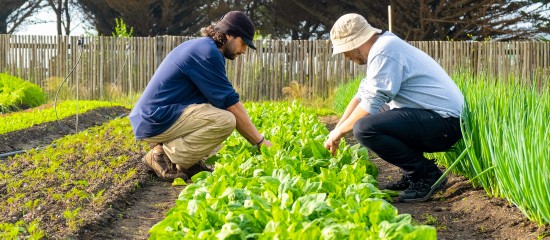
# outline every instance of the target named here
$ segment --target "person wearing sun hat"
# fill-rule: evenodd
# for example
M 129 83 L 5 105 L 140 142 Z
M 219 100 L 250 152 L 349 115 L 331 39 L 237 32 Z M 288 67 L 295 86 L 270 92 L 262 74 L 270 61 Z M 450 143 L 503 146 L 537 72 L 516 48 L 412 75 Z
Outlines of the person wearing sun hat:
M 203 170 L 213 170 L 203 161 L 220 150 L 221 144 L 235 129 L 249 142 L 257 147 L 264 145 L 269 147 L 273 144 L 261 134 L 252 122 L 237 93 L 227 77 L 225 69 L 225 58 L 232 60 L 246 52 L 247 46 L 255 50 L 253 42 L 255 27 L 249 17 L 240 11 L 229 11 L 217 23 L 201 29 L 202 37 L 184 42 L 172 50 L 160 64 L 131 112 L 129 118 L 136 138 L 156 145 L 143 157 L 142 162 L 159 177 L 169 181 L 179 178 L 186 180 L 194 173 Z
M 384 187 L 386 189 L 400 191 L 399 201 L 408 202 L 418 202 L 427 200 L 446 183 L 446 178 L 440 184 L 434 185 L 443 174 L 433 160 L 426 159 L 423 153 L 447 151 L 461 138 L 460 119 L 464 104 L 464 97 L 460 90 L 443 68 L 429 55 L 407 43 L 391 32 L 385 32 L 370 25 L 364 17 L 358 14 L 351 13 L 341 16 L 334 24 L 330 32 L 330 38 L 332 43 L 333 55 L 342 54 L 348 59 L 358 64 L 367 66 L 366 75 L 362 80 L 356 94 L 351 100 L 341 118 L 326 140 L 325 147 L 334 154 L 338 148 L 340 139 L 351 130 L 359 143 L 372 151 L 384 160 L 402 169 L 401 179 Z

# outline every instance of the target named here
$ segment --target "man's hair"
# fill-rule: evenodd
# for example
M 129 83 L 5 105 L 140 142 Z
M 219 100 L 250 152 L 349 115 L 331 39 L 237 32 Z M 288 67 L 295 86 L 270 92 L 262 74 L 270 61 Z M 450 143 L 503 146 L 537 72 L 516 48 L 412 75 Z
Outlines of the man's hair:
M 210 25 L 210 26 L 202 28 L 201 29 L 201 33 L 203 37 L 209 37 L 213 39 L 214 40 L 217 47 L 220 48 L 225 45 L 227 41 L 226 34 L 221 32 L 217 31 L 214 29 L 215 25 Z

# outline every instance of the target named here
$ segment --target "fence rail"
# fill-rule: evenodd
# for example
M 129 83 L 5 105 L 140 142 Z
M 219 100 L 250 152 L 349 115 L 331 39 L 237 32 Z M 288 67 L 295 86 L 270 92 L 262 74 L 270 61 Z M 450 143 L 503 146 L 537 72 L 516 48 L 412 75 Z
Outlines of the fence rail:
M 81 98 L 92 99 L 110 99 L 115 95 L 136 93 L 142 91 L 158 66 L 171 49 L 191 38 L 178 36 L 119 38 L 101 36 L 85 37 L 79 46 L 79 38 L 75 36 L 34 36 L 0 35 L 0 72 L 6 72 L 34 83 L 44 88 L 51 95 L 60 83 L 68 76 L 66 83 L 68 89 L 79 93 Z M 308 89 L 306 97 L 315 96 L 328 97 L 335 87 L 355 77 L 364 75 L 366 67 L 357 65 L 345 59 L 342 54 L 333 57 L 329 40 L 317 40 L 313 41 L 301 40 L 288 41 L 278 40 L 257 40 L 254 45 L 258 46 L 256 51 L 250 50 L 233 61 L 226 61 L 226 70 L 228 76 L 244 100 L 279 100 L 285 98 L 282 89 L 295 81 Z M 434 57 L 449 73 L 466 69 L 473 74 L 487 74 L 493 76 L 506 78 L 512 76 L 524 82 L 529 82 L 547 77 L 550 70 L 550 42 L 456 42 L 426 41 L 424 42 L 408 42 Z

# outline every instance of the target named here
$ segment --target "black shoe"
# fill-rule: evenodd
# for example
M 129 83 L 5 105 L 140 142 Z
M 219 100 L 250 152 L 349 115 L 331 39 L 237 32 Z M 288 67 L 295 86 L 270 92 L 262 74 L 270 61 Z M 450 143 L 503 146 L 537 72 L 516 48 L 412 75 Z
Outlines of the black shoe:
M 396 181 L 398 182 L 388 183 L 385 187 L 384 185 L 383 189 L 398 191 L 400 191 L 405 190 L 409 188 L 411 181 L 411 177 L 405 174 L 403 174 L 400 180 Z
M 426 178 L 420 179 L 411 179 L 410 187 L 399 195 L 399 202 L 423 202 L 428 200 L 437 190 L 441 188 L 446 184 L 447 180 L 446 177 L 439 185 L 433 186 L 442 175 L 442 171 L 437 168 L 428 173 Z

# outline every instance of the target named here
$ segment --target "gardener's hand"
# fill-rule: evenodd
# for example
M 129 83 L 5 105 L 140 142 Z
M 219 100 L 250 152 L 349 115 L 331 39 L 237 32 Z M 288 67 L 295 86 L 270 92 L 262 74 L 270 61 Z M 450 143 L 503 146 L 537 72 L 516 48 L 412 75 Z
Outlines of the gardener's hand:
M 274 144 L 273 143 L 266 139 L 264 139 L 261 144 L 257 147 L 261 147 L 261 145 L 265 145 L 266 147 L 270 147 Z
M 325 148 L 329 150 L 334 157 L 335 154 L 337 149 L 340 142 L 340 140 L 342 136 L 341 131 L 337 128 L 330 132 L 328 138 L 324 144 Z

